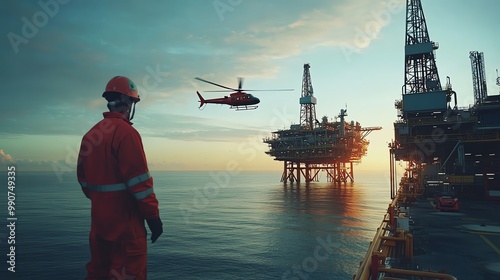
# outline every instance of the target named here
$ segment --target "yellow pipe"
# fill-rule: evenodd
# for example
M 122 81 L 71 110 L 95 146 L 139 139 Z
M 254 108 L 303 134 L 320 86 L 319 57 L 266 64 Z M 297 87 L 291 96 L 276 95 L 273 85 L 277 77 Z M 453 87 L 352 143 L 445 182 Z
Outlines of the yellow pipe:
M 454 276 L 447 274 L 439 273 L 435 272 L 421 271 L 410 270 L 398 269 L 381 267 L 377 270 L 380 272 L 390 273 L 403 275 L 412 276 L 425 277 L 441 279 L 446 280 L 457 280 Z
M 361 263 L 357 273 L 354 275 L 353 279 L 356 280 L 360 280 L 369 279 L 370 271 L 371 257 L 374 252 L 379 250 L 380 246 L 381 240 L 382 239 L 378 238 L 386 232 L 382 229 L 388 224 L 384 221 L 381 226 L 377 230 L 373 241 L 371 242 L 366 254 L 365 257 Z
M 381 239 L 384 240 L 399 241 L 404 241 L 407 239 L 404 237 L 400 237 L 386 236 L 382 236 Z

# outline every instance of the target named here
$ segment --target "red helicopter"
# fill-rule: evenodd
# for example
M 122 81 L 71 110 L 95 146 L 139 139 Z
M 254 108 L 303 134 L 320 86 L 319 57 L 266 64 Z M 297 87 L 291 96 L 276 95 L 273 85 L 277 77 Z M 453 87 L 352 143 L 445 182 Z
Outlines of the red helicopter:
M 208 103 L 230 105 L 230 109 L 235 109 L 236 111 L 245 110 L 253 110 L 258 108 L 257 104 L 261 101 L 257 98 L 250 94 L 243 92 L 246 91 L 290 91 L 294 89 L 261 90 L 243 90 L 242 87 L 243 79 L 238 77 L 238 89 L 236 89 L 225 86 L 209 81 L 196 77 L 197 80 L 217 86 L 227 90 L 207 91 L 208 92 L 227 92 L 236 91 L 227 96 L 222 97 L 224 98 L 204 99 L 201 94 L 197 90 L 197 96 L 198 94 L 200 104 L 199 108 L 201 108 Z

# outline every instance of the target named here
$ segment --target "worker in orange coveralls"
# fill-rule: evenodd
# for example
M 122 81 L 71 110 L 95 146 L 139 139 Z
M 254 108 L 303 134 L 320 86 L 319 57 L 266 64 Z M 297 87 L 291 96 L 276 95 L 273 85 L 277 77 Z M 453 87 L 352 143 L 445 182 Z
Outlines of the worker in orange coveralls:
M 86 279 L 146 279 L 147 269 L 147 245 L 145 219 L 151 232 L 151 240 L 153 244 L 163 232 L 163 225 L 159 215 L 158 202 L 153 189 L 153 180 L 149 173 L 140 135 L 132 126 L 131 120 L 135 112 L 135 104 L 140 101 L 136 85 L 129 79 L 122 76 L 116 76 L 109 81 L 102 96 L 107 100 L 109 112 L 103 112 L 104 119 L 99 122 L 84 135 L 81 144 L 77 167 L 77 177 L 84 193 L 91 201 L 91 226 L 89 239 L 91 255 L 91 259 L 86 266 L 88 273 Z

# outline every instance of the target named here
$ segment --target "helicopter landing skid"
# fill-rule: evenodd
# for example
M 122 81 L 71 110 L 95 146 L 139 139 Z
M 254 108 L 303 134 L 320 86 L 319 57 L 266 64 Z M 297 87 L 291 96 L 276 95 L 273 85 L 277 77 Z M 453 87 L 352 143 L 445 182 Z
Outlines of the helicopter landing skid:
M 235 109 L 235 111 L 241 111 L 250 110 L 254 110 L 258 108 L 258 106 L 254 105 L 242 105 L 236 106 L 232 105 L 231 107 L 230 105 L 230 109 Z

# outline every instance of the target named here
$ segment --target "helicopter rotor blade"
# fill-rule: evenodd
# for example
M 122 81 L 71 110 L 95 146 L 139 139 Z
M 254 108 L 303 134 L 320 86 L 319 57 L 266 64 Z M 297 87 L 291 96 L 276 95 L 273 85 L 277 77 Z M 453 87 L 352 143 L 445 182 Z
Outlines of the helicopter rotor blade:
M 238 91 L 242 91 L 243 78 L 242 77 L 238 77 Z
M 251 90 L 241 90 L 244 91 L 294 91 L 294 89 L 278 89 L 262 90 L 253 90 L 249 89 Z
M 236 90 L 211 90 L 209 91 L 202 91 L 205 92 L 233 92 Z
M 203 82 L 207 83 L 223 88 L 230 90 L 237 91 L 237 89 L 235 89 L 228 87 L 212 82 L 208 81 L 198 77 L 194 78 L 196 79 Z
M 295 89 L 283 89 L 267 90 L 247 90 L 243 89 L 241 90 L 218 90 L 202 91 L 205 92 L 235 92 L 233 91 L 239 92 L 256 91 L 292 91 Z

